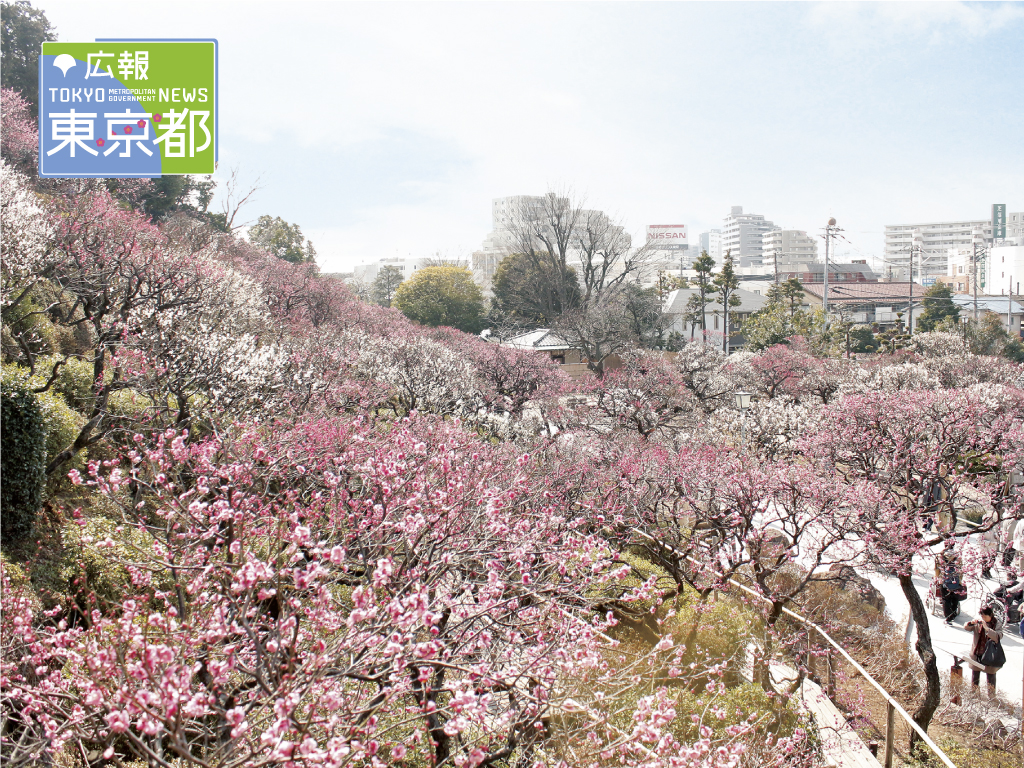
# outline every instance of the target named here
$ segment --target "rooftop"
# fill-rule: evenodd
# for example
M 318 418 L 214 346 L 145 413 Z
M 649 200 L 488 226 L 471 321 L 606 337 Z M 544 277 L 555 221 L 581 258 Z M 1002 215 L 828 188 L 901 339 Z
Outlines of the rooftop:
M 920 298 L 928 289 L 916 283 L 904 282 L 892 282 L 886 283 L 876 282 L 848 283 L 830 284 L 828 298 L 830 303 L 859 303 L 879 301 L 904 300 L 909 300 L 912 284 L 915 299 Z M 824 287 L 822 283 L 803 283 L 804 292 L 819 299 L 823 298 L 823 291 Z
M 503 345 L 520 349 L 530 349 L 548 351 L 569 349 L 573 346 L 549 329 L 538 329 L 514 337 L 505 342 Z
M 690 296 L 699 292 L 695 289 L 678 289 L 670 293 L 663 306 L 663 314 L 684 314 L 688 311 L 687 306 Z M 767 301 L 765 297 L 748 290 L 738 289 L 734 293 L 741 301 L 740 305 L 732 308 L 731 312 L 745 313 L 754 312 L 762 308 Z M 710 313 L 721 312 L 722 308 L 718 295 L 713 295 L 706 310 Z
M 978 296 L 978 303 L 979 309 L 990 312 L 1005 314 L 1009 302 L 1011 314 L 1020 314 L 1024 309 L 1020 302 L 1007 296 Z M 973 310 L 974 300 L 972 296 L 958 295 L 953 297 L 953 300 L 959 307 Z

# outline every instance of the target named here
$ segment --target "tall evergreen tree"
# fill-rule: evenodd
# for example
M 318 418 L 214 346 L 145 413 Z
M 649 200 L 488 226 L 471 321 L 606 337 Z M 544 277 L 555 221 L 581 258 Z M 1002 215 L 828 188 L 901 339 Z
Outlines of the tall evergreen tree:
M 730 250 L 726 252 L 720 272 L 713 280 L 713 291 L 719 296 L 723 308 L 724 322 L 723 351 L 729 354 L 731 310 L 741 304 L 741 298 L 735 294 L 739 287 L 739 281 L 734 269 L 734 261 Z
M 381 306 L 390 307 L 396 292 L 404 280 L 404 276 L 401 269 L 392 265 L 382 266 L 372 284 L 371 295 L 373 302 Z
M 13 89 L 21 93 L 31 106 L 32 114 L 38 109 L 38 62 L 42 41 L 56 41 L 56 34 L 42 11 L 35 9 L 25 0 L 16 2 L 3 2 L 0 6 L 0 16 L 2 20 L 2 33 L 0 51 L 0 83 L 4 87 Z
M 942 283 L 937 283 L 926 291 L 923 300 L 924 308 L 920 318 L 915 325 L 915 330 L 924 332 L 933 331 L 948 317 L 955 323 L 959 320 L 960 309 L 952 299 L 952 292 L 948 286 Z
M 697 274 L 693 286 L 697 292 L 691 295 L 687 304 L 687 313 L 691 320 L 691 340 L 695 321 L 699 322 L 702 332 L 702 340 L 706 343 L 707 338 L 706 309 L 708 304 L 712 303 L 714 290 L 712 274 L 714 267 L 714 260 L 708 255 L 707 251 L 703 251 L 700 257 L 694 261 L 693 268 Z

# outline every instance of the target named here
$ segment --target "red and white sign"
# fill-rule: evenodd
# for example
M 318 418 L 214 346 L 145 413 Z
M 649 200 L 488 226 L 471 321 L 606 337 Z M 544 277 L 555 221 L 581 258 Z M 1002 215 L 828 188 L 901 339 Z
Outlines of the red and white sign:
M 683 245 L 687 244 L 687 232 L 685 224 L 676 224 L 672 225 L 648 225 L 647 230 L 647 241 L 650 243 L 670 245 Z

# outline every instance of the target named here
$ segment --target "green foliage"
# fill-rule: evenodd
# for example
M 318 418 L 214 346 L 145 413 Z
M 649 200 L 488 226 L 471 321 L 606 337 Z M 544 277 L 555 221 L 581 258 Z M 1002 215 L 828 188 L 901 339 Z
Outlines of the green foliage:
M 849 329 L 850 343 L 850 350 L 854 353 L 871 353 L 877 351 L 879 347 L 879 343 L 872 332 L 870 327 L 866 325 L 855 325 Z
M 747 350 L 758 351 L 779 344 L 786 344 L 793 335 L 806 335 L 809 329 L 809 314 L 800 308 L 803 300 L 803 287 L 798 279 L 792 278 L 784 282 L 772 285 L 766 295 L 767 303 L 744 322 L 742 332 L 746 340 Z
M 384 265 L 380 269 L 372 285 L 371 292 L 372 301 L 381 306 L 390 307 L 394 298 L 395 293 L 403 281 L 404 276 L 400 268 L 390 265 Z
M 28 597 L 32 602 L 35 610 L 41 609 L 43 605 L 36 594 L 30 578 L 21 565 L 11 560 L 6 553 L 0 553 L 0 567 L 9 580 L 10 590 L 15 595 Z M 8 599 L 11 595 L 4 593 L 4 599 Z
M 713 300 L 714 286 L 712 280 L 712 272 L 714 268 L 714 260 L 704 251 L 694 262 L 692 266 L 696 273 L 694 285 L 696 292 L 689 297 L 687 305 L 687 323 L 692 325 L 699 324 L 702 330 L 706 332 L 706 308 Z
M 23 346 L 17 342 L 19 338 L 33 355 L 44 355 L 73 353 L 78 347 L 73 327 L 53 324 L 46 310 L 53 302 L 57 289 L 46 281 L 41 281 L 30 288 L 28 293 L 16 306 L 5 308 L 3 319 L 4 326 L 3 353 L 6 360 L 26 360 Z
M 70 407 L 60 391 L 30 392 L 44 386 L 46 380 L 40 375 L 30 376 L 28 369 L 14 365 L 3 365 L 4 382 L 9 381 L 29 391 L 35 399 L 43 420 L 45 456 L 45 466 L 61 452 L 74 442 L 86 420 L 82 415 Z M 72 463 L 72 467 L 79 468 L 84 464 L 85 456 L 81 455 Z M 59 484 L 61 479 L 52 479 L 49 490 L 53 492 Z
M 297 224 L 291 224 L 278 217 L 264 215 L 259 217 L 256 224 L 248 229 L 248 237 L 250 242 L 279 258 L 292 263 L 315 263 L 315 251 L 311 242 L 305 240 L 300 228 Z
M 155 221 L 166 219 L 176 213 L 183 212 L 200 221 L 204 221 L 219 231 L 227 231 L 224 214 L 209 213 L 208 208 L 213 198 L 216 183 L 209 177 L 186 175 L 178 176 L 162 176 L 151 181 L 151 183 L 139 197 L 136 207 Z M 106 182 L 107 191 L 122 197 L 120 180 L 111 179 Z
M 0 16 L 2 20 L 2 44 L 0 52 L 0 85 L 19 91 L 30 104 L 34 113 L 38 107 L 38 62 L 42 41 L 56 41 L 56 34 L 42 11 L 35 9 L 25 0 L 15 2 L 3 2 L 0 6 Z
M 965 328 L 953 318 L 949 317 L 944 318 L 936 329 L 964 336 L 971 352 L 980 355 L 1002 356 L 1014 362 L 1024 362 L 1024 345 L 1018 337 L 1006 331 L 1005 315 L 986 312 L 981 317 L 978 323 L 969 322 Z
M 478 333 L 483 327 L 483 299 L 479 288 L 473 281 L 468 269 L 456 267 L 425 267 L 401 284 L 394 297 L 394 305 L 413 321 L 429 326 L 448 326 L 470 333 Z
M 40 379 L 49 379 L 55 364 L 63 361 L 58 370 L 57 376 L 52 386 L 53 390 L 61 394 L 70 406 L 79 411 L 86 412 L 93 406 L 93 377 L 94 367 L 92 363 L 78 358 L 66 359 L 56 356 L 48 356 L 39 359 L 35 367 Z M 107 379 L 113 374 L 108 372 Z
M 42 503 L 46 477 L 46 425 L 39 400 L 30 390 L 23 379 L 8 375 L 6 368 L 3 373 L 0 397 L 2 409 L 3 448 L 0 452 L 0 528 L 2 532 L 2 542 L 5 547 L 26 540 L 31 533 L 36 515 Z
M 531 327 L 551 326 L 560 315 L 579 306 L 581 292 L 576 271 L 570 267 L 565 275 L 567 301 L 562 300 L 563 293 L 556 288 L 563 281 L 558 279 L 558 266 L 547 253 L 527 254 L 518 253 L 507 256 L 499 263 L 492 281 L 493 300 L 492 305 L 492 319 L 496 322 L 508 321 Z
M 781 304 L 768 304 L 755 312 L 743 323 L 742 332 L 746 341 L 747 350 L 758 351 L 779 344 L 785 344 L 794 333 L 792 318 Z
M 804 293 L 802 284 L 798 278 L 791 278 L 783 282 L 771 285 L 766 295 L 769 304 L 784 306 L 788 314 L 792 317 L 799 311 L 803 303 Z
M 108 400 L 108 410 L 113 415 L 137 420 L 145 414 L 153 405 L 152 401 L 134 390 L 128 389 L 123 389 L 112 392 Z
M 732 293 L 739 288 L 739 280 L 734 268 L 734 260 L 730 251 L 726 251 L 722 266 L 718 274 L 714 276 L 712 283 L 715 292 L 719 297 L 727 313 L 731 308 L 741 305 L 741 299 Z
M 924 301 L 924 309 L 915 326 L 915 331 L 928 332 L 936 330 L 939 325 L 948 319 L 954 323 L 958 322 L 960 309 L 954 302 L 952 298 L 953 294 L 948 285 L 941 283 L 936 283 L 925 292 Z
M 131 576 L 124 564 L 144 559 L 147 552 L 152 552 L 154 539 L 149 533 L 136 528 L 118 525 L 114 520 L 100 516 L 94 516 L 82 522 L 72 520 L 63 531 L 64 554 L 59 567 L 59 578 L 84 611 L 95 607 L 104 612 L 124 602 L 125 596 L 141 585 L 133 585 Z M 160 583 L 155 586 L 166 588 L 167 584 Z

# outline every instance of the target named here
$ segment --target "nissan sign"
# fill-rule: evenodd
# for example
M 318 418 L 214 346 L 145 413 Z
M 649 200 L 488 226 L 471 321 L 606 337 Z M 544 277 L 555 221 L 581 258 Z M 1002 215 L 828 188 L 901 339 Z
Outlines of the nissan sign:
M 687 236 L 686 225 L 680 224 L 678 225 L 649 225 L 647 228 L 647 239 L 648 243 L 668 245 L 687 245 Z

